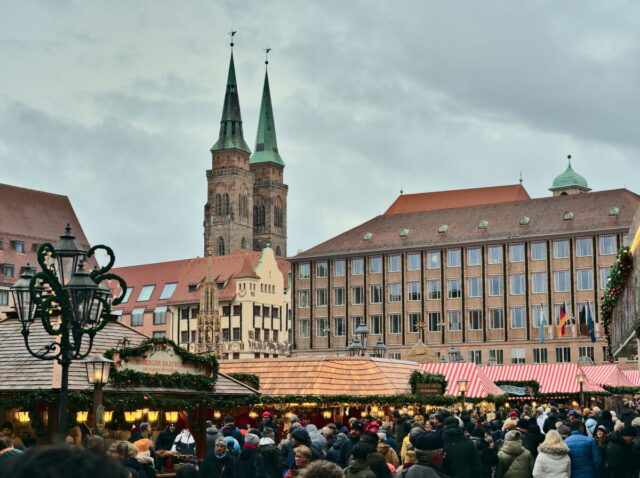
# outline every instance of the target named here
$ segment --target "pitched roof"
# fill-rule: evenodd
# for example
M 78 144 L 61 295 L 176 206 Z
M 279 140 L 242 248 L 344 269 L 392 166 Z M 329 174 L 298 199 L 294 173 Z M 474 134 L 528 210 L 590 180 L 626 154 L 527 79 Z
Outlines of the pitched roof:
M 521 184 L 511 185 L 453 190 L 400 195 L 384 214 L 385 215 L 456 208 L 476 205 L 491 204 L 510 201 L 529 200 L 530 196 Z
M 539 237 L 561 236 L 598 231 L 616 231 L 628 230 L 640 201 L 640 196 L 625 189 L 616 189 L 589 193 L 523 200 L 457 208 L 378 216 L 352 229 L 295 256 L 292 260 L 333 255 L 376 252 L 397 249 L 436 247 L 469 243 L 479 243 Z M 611 207 L 619 207 L 619 215 L 609 216 Z M 573 212 L 573 220 L 563 220 L 565 212 Z M 520 225 L 520 219 L 526 216 L 529 220 L 528 225 Z M 402 229 L 409 229 L 409 234 L 404 237 L 399 236 Z M 487 221 L 486 229 L 478 228 L 480 221 Z M 442 225 L 447 225 L 446 232 L 438 232 Z
M 605 365 L 585 366 L 580 368 L 585 375 L 586 379 L 589 383 L 604 386 L 616 386 L 633 387 L 634 383 L 629 378 L 616 364 L 607 364 Z
M 444 375 L 448 383 L 445 394 L 459 396 L 458 383 L 459 378 L 468 380 L 466 395 L 468 397 L 486 397 L 491 394 L 496 395 L 502 395 L 503 391 L 497 387 L 475 363 L 466 362 L 462 363 L 435 363 L 421 364 L 420 369 L 428 373 Z
M 71 204 L 68 197 L 61 195 L 3 184 L 0 185 L 0 239 L 4 239 L 3 248 L 0 252 L 0 263 L 6 263 L 15 265 L 14 279 L 2 278 L 2 281 L 12 283 L 19 277 L 20 270 L 28 263 L 32 266 L 37 265 L 36 250 L 32 245 L 47 242 L 55 244 L 59 235 L 63 233 L 66 225 L 70 224 L 71 230 L 77 241 L 83 248 L 88 249 L 89 244 Z M 11 245 L 11 241 L 24 241 L 25 253 L 17 253 Z
M 148 312 L 161 305 L 196 303 L 200 302 L 201 292 L 199 286 L 207 276 L 207 257 L 117 268 L 113 269 L 113 273 L 119 275 L 127 282 L 127 286 L 134 289 L 127 303 L 117 307 L 127 313 L 134 308 L 144 307 Z M 235 277 L 247 277 L 249 269 L 255 277 L 259 277 L 253 272 L 258 265 L 263 253 L 259 251 L 233 250 L 231 254 L 213 257 L 213 274 L 215 282 L 222 284 L 223 288 L 217 291 L 218 301 L 225 301 L 234 300 L 236 292 Z M 291 266 L 289 262 L 283 259 L 276 258 L 278 266 L 283 275 L 283 285 L 286 290 L 288 286 L 288 275 Z M 156 286 L 149 300 L 144 302 L 137 302 L 137 298 L 144 285 L 152 285 Z M 176 288 L 170 298 L 160 299 L 163 288 L 166 283 L 177 283 Z M 115 295 L 119 293 L 117 284 L 113 283 Z M 196 286 L 194 291 L 190 286 Z
M 520 381 L 534 380 L 538 382 L 540 386 L 539 393 L 576 393 L 580 391 L 579 384 L 576 377 L 580 369 L 575 363 L 561 363 L 557 364 L 542 364 L 499 366 L 485 366 L 480 369 L 493 381 L 509 380 Z M 586 381 L 583 386 L 584 392 L 595 391 L 604 391 L 599 385 Z
M 221 361 L 221 371 L 225 373 L 249 373 L 257 375 L 260 379 L 260 392 L 264 395 L 335 395 L 348 394 L 356 396 L 405 394 L 410 393 L 409 374 L 419 367 L 417 363 L 397 360 L 370 358 L 334 357 L 330 358 L 298 358 Z

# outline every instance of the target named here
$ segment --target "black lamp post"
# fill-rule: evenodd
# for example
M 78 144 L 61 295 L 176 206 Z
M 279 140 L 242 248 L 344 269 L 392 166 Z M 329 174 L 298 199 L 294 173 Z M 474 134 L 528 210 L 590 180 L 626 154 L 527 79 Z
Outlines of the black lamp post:
M 362 344 L 363 349 L 362 351 L 364 356 L 364 351 L 367 347 L 367 343 L 369 334 L 370 332 L 368 328 L 365 323 L 366 322 L 361 322 L 354 332 L 354 333 L 359 339 L 361 344 Z
M 457 380 L 457 382 L 458 390 L 460 394 L 460 396 L 461 406 L 464 411 L 466 409 L 466 405 L 465 403 L 468 381 L 468 380 L 464 378 L 461 378 Z
M 576 377 L 579 383 L 580 397 L 580 408 L 583 409 L 584 407 L 584 383 L 586 379 L 585 374 L 581 371 L 579 371 L 576 375 Z
M 38 248 L 37 258 L 41 271 L 34 274 L 34 270 L 28 267 L 11 289 L 18 317 L 22 326 L 22 333 L 26 347 L 31 355 L 41 360 L 57 360 L 62 368 L 59 405 L 59 436 L 63 442 L 67 434 L 68 378 L 71 361 L 84 359 L 90 354 L 96 333 L 108 323 L 112 305 L 117 305 L 123 300 L 127 288 L 125 281 L 117 275 L 108 273 L 115 261 L 114 253 L 108 246 L 98 245 L 85 251 L 79 246 L 68 224 L 65 232 L 55 244 L 45 243 Z M 36 350 L 31 349 L 30 341 L 31 327 L 39 322 L 48 335 L 52 336 L 51 342 Z M 84 261 L 94 255 L 100 249 L 104 250 L 109 258 L 108 265 L 88 273 L 84 271 Z M 99 285 L 106 280 L 117 280 L 122 294 L 111 302 L 111 291 Z M 83 343 L 86 335 L 87 342 Z
M 449 361 L 451 363 L 457 363 L 462 362 L 464 361 L 462 357 L 462 355 L 459 350 L 453 347 L 450 347 L 447 352 Z
M 354 337 L 351 344 L 347 347 L 347 351 L 349 356 L 354 357 L 358 356 L 362 356 L 364 351 L 364 348 L 357 337 Z
M 384 358 L 386 354 L 387 350 L 387 348 L 383 342 L 381 338 L 379 338 L 377 343 L 373 346 L 373 356 L 377 358 Z
M 102 406 L 102 388 L 108 381 L 111 367 L 113 361 L 100 356 L 94 356 L 89 359 L 84 361 L 86 369 L 88 382 L 94 387 L 92 410 L 93 422 L 94 427 L 98 433 L 102 434 L 104 427 L 104 409 Z

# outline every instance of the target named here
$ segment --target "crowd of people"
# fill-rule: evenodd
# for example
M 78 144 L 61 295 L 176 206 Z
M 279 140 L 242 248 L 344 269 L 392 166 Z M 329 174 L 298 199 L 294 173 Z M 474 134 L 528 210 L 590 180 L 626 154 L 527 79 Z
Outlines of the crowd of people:
M 281 436 L 273 416 L 268 412 L 263 413 L 261 424 L 254 428 L 236 425 L 232 416 L 226 416 L 221 424 L 207 423 L 205 460 L 180 466 L 176 477 L 230 478 L 486 478 L 640 478 L 640 410 L 633 401 L 627 401 L 619 416 L 615 412 L 598 408 L 568 409 L 552 403 L 547 407 L 524 407 L 483 414 L 478 410 L 463 411 L 442 409 L 430 415 L 420 414 L 411 417 L 399 410 L 393 410 L 392 421 L 384 422 L 374 417 L 351 418 L 348 423 L 330 423 L 320 429 L 291 414 L 287 429 Z M 132 428 L 129 440 L 106 440 L 98 436 L 88 436 L 81 445 L 70 441 L 68 447 L 35 447 L 23 453 L 10 428 L 3 427 L 0 439 L 0 476 L 38 476 L 37 468 L 54 462 L 63 469 L 74 470 L 73 476 L 79 476 L 78 467 L 89 470 L 87 477 L 155 478 L 158 471 L 171 468 L 175 457 L 196 457 L 196 441 L 187 427 L 180 430 L 172 422 L 155 437 L 148 422 Z M 95 463 L 104 463 L 113 461 L 97 470 Z

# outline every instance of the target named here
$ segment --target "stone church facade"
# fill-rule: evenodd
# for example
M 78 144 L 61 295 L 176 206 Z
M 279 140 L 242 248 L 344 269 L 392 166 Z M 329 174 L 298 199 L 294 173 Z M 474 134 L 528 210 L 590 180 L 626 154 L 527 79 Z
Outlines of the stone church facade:
M 205 255 L 212 251 L 213 255 L 226 255 L 236 249 L 261 250 L 269 243 L 277 256 L 286 256 L 287 228 L 286 218 L 288 186 L 284 182 L 283 173 L 285 165 L 278 151 L 268 77 L 266 71 L 255 148 L 253 154 L 244 139 L 233 56 L 232 52 L 230 62 L 226 90 L 218 140 L 211 149 L 213 167 L 207 171 L 207 202 L 204 209 L 204 247 Z

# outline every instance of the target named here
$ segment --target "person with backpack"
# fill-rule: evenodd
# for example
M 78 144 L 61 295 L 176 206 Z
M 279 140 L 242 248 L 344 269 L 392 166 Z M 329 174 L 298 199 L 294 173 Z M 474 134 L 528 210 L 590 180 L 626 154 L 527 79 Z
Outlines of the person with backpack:
M 237 477 L 246 478 L 264 478 L 266 474 L 264 459 L 259 450 L 259 437 L 252 433 L 247 433 L 245 436 L 245 442 L 239 455 L 236 461 L 236 473 Z
M 181 455 L 196 455 L 196 446 L 195 439 L 188 428 L 185 427 L 176 437 L 172 446 L 171 451 L 176 452 Z
M 532 472 L 534 465 L 534 460 L 530 451 L 523 447 L 522 440 L 522 433 L 517 430 L 512 430 L 506 434 L 504 442 L 498 453 L 498 463 L 494 474 L 494 478 L 532 478 Z
M 444 430 L 442 434 L 444 453 L 445 451 L 444 466 L 444 471 L 453 478 L 475 478 L 479 476 L 481 470 L 480 457 L 475 445 L 465 434 L 457 417 L 451 416 L 444 420 Z

